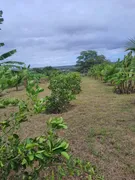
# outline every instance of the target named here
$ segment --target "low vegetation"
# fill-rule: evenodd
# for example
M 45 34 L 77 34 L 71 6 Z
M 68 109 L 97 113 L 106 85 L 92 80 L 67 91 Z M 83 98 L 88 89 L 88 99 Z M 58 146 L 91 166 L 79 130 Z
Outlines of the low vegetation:
M 113 63 L 104 63 L 100 65 L 96 65 L 89 69 L 88 75 L 94 77 L 95 79 L 99 79 L 105 81 L 103 82 L 109 83 L 112 85 L 114 85 L 114 92 L 119 93 L 117 94 L 122 94 L 127 93 L 125 94 L 134 93 L 135 91 L 135 56 L 132 55 L 132 52 L 129 52 L 124 58 L 121 62 L 120 58 L 117 62 Z
M 46 97 L 46 111 L 50 113 L 59 113 L 65 110 L 68 108 L 70 101 L 74 100 L 76 97 L 76 95 L 80 93 L 81 89 L 80 85 L 81 81 L 81 77 L 80 74 L 76 73 L 70 73 L 66 74 L 62 74 L 55 76 L 51 78 L 49 88 L 51 91 L 51 95 Z
M 13 98 L 4 98 L 0 99 L 0 108 L 5 108 L 5 107 L 10 105 L 15 106 L 19 104 L 19 99 Z

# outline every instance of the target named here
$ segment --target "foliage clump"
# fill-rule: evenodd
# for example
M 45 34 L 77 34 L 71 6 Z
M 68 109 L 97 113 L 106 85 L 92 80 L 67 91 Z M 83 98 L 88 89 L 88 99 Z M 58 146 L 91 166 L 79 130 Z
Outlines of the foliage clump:
M 1 98 L 0 101 L 0 108 L 4 108 L 9 105 L 11 105 L 15 106 L 19 104 L 19 99 L 13 98 L 4 98 L 6 99 Z
M 89 51 L 83 51 L 79 54 L 81 55 L 77 57 L 76 67 L 77 71 L 81 72 L 79 73 L 84 73 L 84 74 L 88 72 L 89 68 L 90 68 L 95 65 L 105 63 L 103 62 L 108 62 L 108 61 L 104 55 L 98 55 L 98 53 L 97 52 L 92 50 L 87 50 Z
M 68 73 L 66 74 L 62 74 L 55 76 L 51 78 L 49 88 L 51 91 L 51 95 L 46 97 L 46 112 L 51 113 L 59 113 L 65 110 L 69 105 L 70 101 L 74 100 L 76 97 L 76 95 L 80 93 L 81 89 L 80 82 L 81 84 L 81 78 L 79 73 Z
M 88 73 L 89 76 L 95 77 L 95 79 L 100 79 L 107 83 L 112 83 L 110 84 L 114 85 L 114 92 L 119 93 L 117 94 L 122 94 L 127 93 L 127 94 L 135 92 L 135 56 L 132 55 L 132 52 L 129 52 L 124 58 L 122 61 L 119 58 L 117 62 L 113 63 L 109 63 L 98 65 L 96 65 L 91 68 L 90 69 Z

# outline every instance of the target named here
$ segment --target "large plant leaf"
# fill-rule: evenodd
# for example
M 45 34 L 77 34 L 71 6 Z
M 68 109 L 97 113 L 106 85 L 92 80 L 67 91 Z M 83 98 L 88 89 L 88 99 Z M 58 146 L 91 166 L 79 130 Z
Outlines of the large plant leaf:
M 14 50 L 8 51 L 10 52 L 5 53 L 0 56 L 0 60 L 3 60 L 11 56 L 15 53 L 17 52 L 15 48 Z
M 15 64 L 24 65 L 25 63 L 24 62 L 16 61 L 8 61 L 0 63 L 3 64 Z
M 130 40 L 129 38 L 129 42 L 128 40 L 126 51 L 130 51 L 128 50 L 133 51 L 135 52 L 135 38 L 131 38 Z
M 70 159 L 70 157 L 67 152 L 64 151 L 60 153 L 68 160 Z

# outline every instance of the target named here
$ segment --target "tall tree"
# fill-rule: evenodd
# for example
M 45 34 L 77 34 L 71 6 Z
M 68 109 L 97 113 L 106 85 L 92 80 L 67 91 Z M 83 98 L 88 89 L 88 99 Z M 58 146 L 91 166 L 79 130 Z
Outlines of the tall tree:
M 1 55 L 0 56 L 0 61 L 2 61 L 11 56 L 15 53 L 16 53 L 16 49 L 12 50 Z M 0 11 L 0 24 L 2 24 L 4 20 L 2 17 L 3 13 L 3 11 Z M 4 45 L 3 41 L 1 44 L 0 42 L 0 47 L 4 46 Z M 2 64 L 1 62 L 0 65 Z M 1 29 L 0 28 L 0 30 L 1 30 Z
M 91 67 L 96 64 L 100 64 L 107 61 L 104 55 L 98 55 L 98 54 L 97 52 L 92 50 L 87 50 L 89 51 L 83 51 L 79 54 L 81 55 L 77 57 L 78 61 L 77 59 L 76 66 L 78 71 L 82 73 L 87 73 L 90 67 Z
M 17 91 L 18 89 L 18 85 L 23 81 L 25 76 L 25 71 L 28 69 L 25 67 L 25 63 L 16 61 L 3 61 L 7 58 L 11 56 L 15 53 L 16 53 L 16 49 L 15 49 L 13 50 L 12 50 L 1 55 L 0 56 L 0 77 L 1 75 L 0 82 L 0 89 L 3 90 L 8 87 L 16 86 Z M 2 24 L 4 20 L 2 17 L 3 13 L 4 12 L 0 11 L 0 24 Z M 4 42 L 0 43 L 0 47 L 4 46 Z

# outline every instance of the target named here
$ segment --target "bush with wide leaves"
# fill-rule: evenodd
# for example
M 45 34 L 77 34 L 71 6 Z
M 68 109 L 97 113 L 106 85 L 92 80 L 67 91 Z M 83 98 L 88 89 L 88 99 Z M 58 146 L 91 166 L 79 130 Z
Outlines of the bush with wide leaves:
M 84 162 L 78 159 L 73 158 L 67 153 L 69 144 L 61 137 L 59 132 L 63 129 L 67 129 L 67 125 L 64 122 L 62 118 L 51 118 L 47 123 L 47 132 L 40 136 L 33 138 L 27 138 L 22 141 L 16 131 L 19 127 L 21 123 L 27 120 L 27 116 L 28 108 L 23 100 L 19 105 L 19 111 L 11 115 L 10 118 L 2 122 L 1 121 L 1 126 L 2 132 L 0 136 L 0 180 L 13 179 L 20 179 L 29 180 L 36 179 L 34 180 L 44 179 L 48 180 L 57 179 L 61 180 L 64 178 L 68 179 L 73 177 L 77 177 L 87 179 L 92 179 L 97 176 L 95 172 L 95 168 L 88 162 Z

